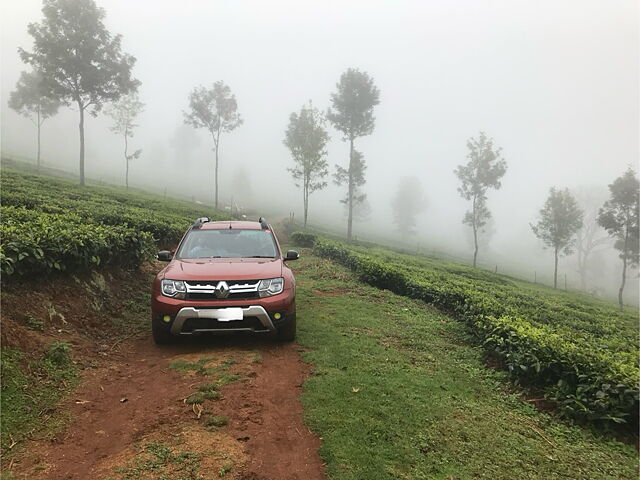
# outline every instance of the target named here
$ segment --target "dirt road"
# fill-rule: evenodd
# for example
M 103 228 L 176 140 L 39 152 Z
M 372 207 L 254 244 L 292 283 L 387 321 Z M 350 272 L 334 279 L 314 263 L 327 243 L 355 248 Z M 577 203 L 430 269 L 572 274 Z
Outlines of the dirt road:
M 155 346 L 149 336 L 144 335 L 117 346 L 100 360 L 95 368 L 85 370 L 81 384 L 63 404 L 61 411 L 68 409 L 71 413 L 70 425 L 52 441 L 35 441 L 14 459 L 11 470 L 15 477 L 33 480 L 140 479 L 160 478 L 160 472 L 167 474 L 167 478 L 206 479 L 213 478 L 268 480 L 304 479 L 311 480 L 324 478 L 324 467 L 318 454 L 320 440 L 304 425 L 299 395 L 304 380 L 311 368 L 300 360 L 300 347 L 296 344 L 281 344 L 269 338 L 244 336 L 208 337 L 189 339 L 174 346 L 162 348 Z

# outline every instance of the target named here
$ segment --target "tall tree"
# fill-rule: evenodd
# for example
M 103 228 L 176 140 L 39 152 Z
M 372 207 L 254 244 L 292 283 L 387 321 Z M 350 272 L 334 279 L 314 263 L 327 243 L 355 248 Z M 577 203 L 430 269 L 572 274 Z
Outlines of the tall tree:
M 404 177 L 399 180 L 396 192 L 391 202 L 394 223 L 397 225 L 399 233 L 403 236 L 410 235 L 415 235 L 416 219 L 417 215 L 424 210 L 425 202 L 423 189 L 418 179 L 414 177 Z
M 353 149 L 351 157 L 350 168 L 346 169 L 336 164 L 336 171 L 333 175 L 334 183 L 339 186 L 348 185 L 348 190 L 344 197 L 340 202 L 344 204 L 347 210 L 347 215 L 349 224 L 348 236 L 348 240 L 351 241 L 351 225 L 356 216 L 356 212 L 359 208 L 361 216 L 368 216 L 367 208 L 363 208 L 366 202 L 366 194 L 361 192 L 361 188 L 366 182 L 365 175 L 367 167 L 362 153 Z
M 329 137 L 324 127 L 325 119 L 321 112 L 310 103 L 302 107 L 299 113 L 291 112 L 289 125 L 285 133 L 284 143 L 290 151 L 294 161 L 294 167 L 288 169 L 296 182 L 296 187 L 303 187 L 304 228 L 307 226 L 309 199 L 310 194 L 327 186 L 327 182 L 322 180 L 328 173 L 328 165 L 326 159 L 327 152 L 326 147 Z
M 534 234 L 548 246 L 554 249 L 554 288 L 557 288 L 557 279 L 558 259 L 561 254 L 566 255 L 572 253 L 576 232 L 582 227 L 583 219 L 583 213 L 575 199 L 568 189 L 561 190 L 551 187 L 549 196 L 540 212 L 540 218 L 537 224 L 530 224 Z
M 56 114 L 61 103 L 56 99 L 49 96 L 46 87 L 43 83 L 42 76 L 38 71 L 26 72 L 22 71 L 15 90 L 10 94 L 8 105 L 19 114 L 28 118 L 36 125 L 37 131 L 37 170 L 40 171 L 41 161 L 41 128 L 46 119 Z
M 84 120 L 85 111 L 89 108 L 89 113 L 95 117 L 105 102 L 117 101 L 121 96 L 136 90 L 140 82 L 132 78 L 131 71 L 135 63 L 135 58 L 121 51 L 121 35 L 111 36 L 103 22 L 106 13 L 92 0 L 44 0 L 42 11 L 45 17 L 41 23 L 29 23 L 28 32 L 34 39 L 33 52 L 28 52 L 22 48 L 18 49 L 23 62 L 31 65 L 42 74 L 43 84 L 52 97 L 57 99 L 66 105 L 76 104 L 79 112 L 80 158 L 80 184 L 85 185 Z
M 610 248 L 612 244 L 611 238 L 607 234 L 605 230 L 598 224 L 597 220 L 599 208 L 604 202 L 606 195 L 606 190 L 598 188 L 583 188 L 573 191 L 574 195 L 584 212 L 582 227 L 577 231 L 575 247 L 576 252 L 577 270 L 580 276 L 580 289 L 586 292 L 589 287 L 589 275 L 592 265 L 592 257 L 600 251 Z
M 350 146 L 349 165 L 347 169 L 340 168 L 346 172 L 346 182 L 348 186 L 347 202 L 348 212 L 347 240 L 350 241 L 352 237 L 353 206 L 356 199 L 355 190 L 356 186 L 355 179 L 357 167 L 356 152 L 354 148 L 354 142 L 356 138 L 372 134 L 375 124 L 375 118 L 373 114 L 373 109 L 379 102 L 379 90 L 374 84 L 373 80 L 366 72 L 362 72 L 357 69 L 350 68 L 341 75 L 340 81 L 336 85 L 337 91 L 331 94 L 331 100 L 332 106 L 327 113 L 327 117 L 334 127 L 343 134 L 343 140 L 348 141 Z M 364 176 L 364 168 L 360 173 Z M 359 156 L 363 166 L 362 156 Z M 340 169 L 336 175 L 341 175 Z
M 114 122 L 110 130 L 115 133 L 123 136 L 124 142 L 124 154 L 126 166 L 125 180 L 126 188 L 128 188 L 129 165 L 131 160 L 139 158 L 142 150 L 138 149 L 131 154 L 128 153 L 128 139 L 133 136 L 134 129 L 138 126 L 135 122 L 137 117 L 144 109 L 144 103 L 140 102 L 137 93 L 131 93 L 122 97 L 110 107 L 108 107 L 107 113 L 111 116 Z
M 216 210 L 218 206 L 218 182 L 220 134 L 233 131 L 242 124 L 243 120 L 237 110 L 237 102 L 229 87 L 222 81 L 216 81 L 211 89 L 200 86 L 193 89 L 189 96 L 189 111 L 184 113 L 185 123 L 197 128 L 205 128 L 211 135 L 214 143 L 215 159 L 215 171 L 214 180 L 215 186 L 214 203 Z
M 466 165 L 459 165 L 454 172 L 461 181 L 461 186 L 457 189 L 462 197 L 472 202 L 471 210 L 467 211 L 463 219 L 463 223 L 473 227 L 474 247 L 473 266 L 476 267 L 478 251 L 478 235 L 483 229 L 491 215 L 486 203 L 486 195 L 489 188 L 499 189 L 501 185 L 501 179 L 506 171 L 507 165 L 501 154 L 502 149 L 495 146 L 492 138 L 488 138 L 484 132 L 480 132 L 478 140 L 472 137 L 467 141 L 468 152 L 467 157 L 469 161 Z
M 626 281 L 627 267 L 639 266 L 640 240 L 639 218 L 640 208 L 640 183 L 633 170 L 629 168 L 622 176 L 615 179 L 613 183 L 609 185 L 610 197 L 599 211 L 598 222 L 615 240 L 615 248 L 620 251 L 620 257 L 623 263 L 622 280 L 618 297 L 620 309 L 623 310 L 623 293 Z

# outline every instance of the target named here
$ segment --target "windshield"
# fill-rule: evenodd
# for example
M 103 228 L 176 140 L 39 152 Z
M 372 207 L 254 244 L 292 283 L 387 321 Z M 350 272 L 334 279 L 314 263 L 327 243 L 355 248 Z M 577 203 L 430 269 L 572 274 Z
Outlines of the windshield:
M 274 239 L 271 232 L 259 230 L 220 229 L 222 230 L 191 230 L 188 234 L 177 253 L 177 257 L 186 259 L 203 258 L 277 258 L 277 251 Z

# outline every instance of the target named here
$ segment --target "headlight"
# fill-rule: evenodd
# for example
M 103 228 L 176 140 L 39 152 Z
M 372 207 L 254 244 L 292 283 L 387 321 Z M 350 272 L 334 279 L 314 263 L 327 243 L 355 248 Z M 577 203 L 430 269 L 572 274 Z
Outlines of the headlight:
M 184 299 L 186 295 L 186 286 L 184 281 L 163 279 L 161 285 L 162 294 L 166 296 L 175 298 Z
M 282 277 L 278 277 L 280 278 L 266 279 L 261 281 L 258 287 L 259 296 L 262 298 L 282 293 L 284 285 L 284 281 Z

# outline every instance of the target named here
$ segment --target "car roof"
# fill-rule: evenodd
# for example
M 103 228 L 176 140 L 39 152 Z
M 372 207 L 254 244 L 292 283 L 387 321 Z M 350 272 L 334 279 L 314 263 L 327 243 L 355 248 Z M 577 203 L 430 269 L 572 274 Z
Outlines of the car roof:
M 207 222 L 202 224 L 201 229 L 204 230 L 233 229 L 254 230 L 262 230 L 260 222 L 246 221 L 216 221 L 214 222 Z

